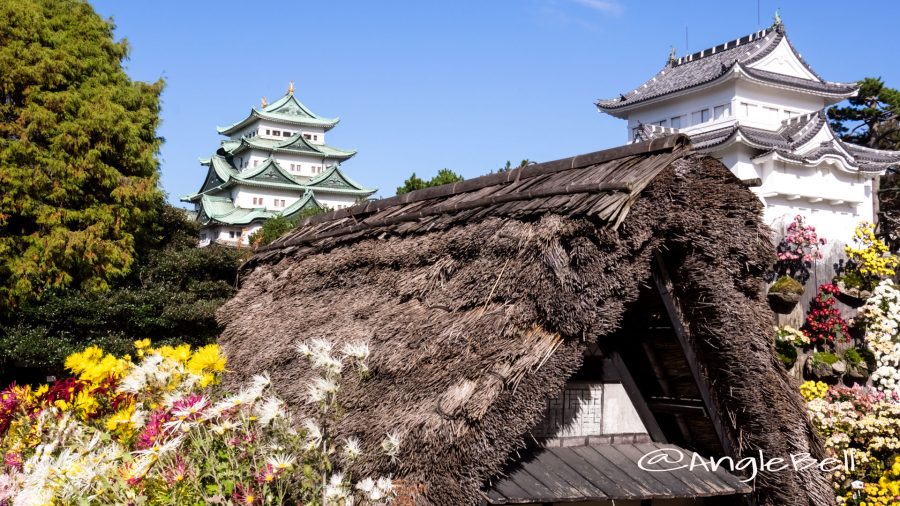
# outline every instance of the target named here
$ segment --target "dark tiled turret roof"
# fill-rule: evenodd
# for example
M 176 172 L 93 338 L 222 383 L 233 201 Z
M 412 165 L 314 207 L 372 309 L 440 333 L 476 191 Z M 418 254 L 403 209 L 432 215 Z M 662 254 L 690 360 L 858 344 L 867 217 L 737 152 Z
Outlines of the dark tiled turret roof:
M 857 89 L 856 83 L 835 83 L 824 81 L 797 55 L 802 64 L 818 80 L 811 80 L 747 67 L 762 59 L 774 51 L 786 36 L 782 24 L 776 24 L 769 28 L 750 34 L 739 39 L 680 58 L 670 58 L 666 65 L 658 74 L 641 86 L 616 98 L 596 101 L 596 105 L 602 111 L 611 112 L 653 99 L 713 82 L 724 77 L 737 66 L 752 80 L 761 81 L 837 97 L 851 96 Z

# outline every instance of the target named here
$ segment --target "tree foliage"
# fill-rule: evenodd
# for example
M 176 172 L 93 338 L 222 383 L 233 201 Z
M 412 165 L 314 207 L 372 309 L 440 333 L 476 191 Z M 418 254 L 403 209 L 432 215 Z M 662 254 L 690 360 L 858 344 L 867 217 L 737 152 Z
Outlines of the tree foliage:
M 197 248 L 198 223 L 189 220 L 182 210 L 166 205 L 159 214 L 159 220 L 145 232 L 150 247 L 138 255 L 130 275 L 117 281 L 109 291 L 50 290 L 41 300 L 25 303 L 12 314 L 0 318 L 0 379 L 24 381 L 44 379 L 44 375 L 61 372 L 63 359 L 74 351 L 95 344 L 110 352 L 127 353 L 134 338 L 150 338 L 155 342 L 182 342 L 199 345 L 213 341 L 219 332 L 214 313 L 234 292 L 237 268 L 247 255 L 247 250 L 213 246 Z
M 848 142 L 877 149 L 900 150 L 900 91 L 886 86 L 880 78 L 867 78 L 861 81 L 858 95 L 848 100 L 846 105 L 832 107 L 827 111 L 832 129 Z M 878 233 L 886 240 L 893 251 L 900 249 L 900 177 L 896 170 L 890 170 L 886 175 L 881 177 L 878 187 Z
M 517 166 L 513 167 L 511 161 L 507 160 L 504 166 L 498 169 L 498 172 L 502 173 L 504 172 L 508 172 L 515 168 L 521 168 L 525 167 L 530 164 L 535 163 L 528 159 L 523 159 Z
M 449 169 L 443 168 L 433 177 L 427 181 L 420 178 L 414 173 L 405 181 L 403 185 L 397 188 L 397 195 L 401 195 L 413 191 L 431 187 L 463 181 L 463 177 Z
M 253 233 L 248 239 L 251 246 L 255 248 L 267 245 L 296 227 L 303 219 L 328 211 L 328 208 L 312 208 L 301 211 L 291 217 L 279 216 L 266 220 L 260 229 Z
M 159 190 L 157 154 L 162 140 L 157 136 L 162 80 L 151 84 L 131 81 L 121 66 L 129 51 L 126 42 L 113 40 L 113 25 L 99 17 L 86 2 L 75 0 L 24 0 L 0 2 L 0 201 L 0 313 L 52 290 L 73 288 L 99 293 L 130 272 L 143 237 L 140 231 L 155 218 L 163 199 Z
M 880 78 L 865 78 L 861 83 L 858 95 L 847 100 L 847 105 L 831 107 L 827 112 L 833 129 L 843 140 L 864 146 L 882 149 L 900 149 L 900 128 L 898 128 L 898 117 L 900 117 L 900 91 L 886 86 Z

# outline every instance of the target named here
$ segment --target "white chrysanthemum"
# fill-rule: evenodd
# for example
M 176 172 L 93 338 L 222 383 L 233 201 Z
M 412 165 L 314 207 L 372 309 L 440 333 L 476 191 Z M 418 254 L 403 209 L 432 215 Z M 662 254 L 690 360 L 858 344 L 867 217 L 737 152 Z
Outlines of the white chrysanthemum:
M 358 439 L 354 437 L 350 437 L 346 439 L 345 444 L 343 448 L 343 453 L 345 458 L 352 461 L 358 458 L 361 454 L 360 443 Z
M 337 383 L 328 379 L 319 377 L 312 380 L 307 386 L 308 398 L 308 403 L 317 403 L 326 401 L 329 395 L 336 393 L 338 389 Z
M 320 446 L 322 442 L 323 436 L 320 428 L 313 420 L 306 419 L 303 424 L 305 431 L 306 450 L 314 449 Z
M 296 457 L 289 455 L 281 453 L 276 453 L 267 458 L 267 463 L 275 469 L 279 470 L 283 470 L 288 469 L 292 467 L 296 461 Z
M 386 455 L 390 456 L 393 460 L 398 455 L 400 448 L 401 442 L 401 438 L 396 432 L 392 432 L 387 434 L 385 439 L 381 443 L 382 448 Z
M 362 480 L 361 480 L 356 484 L 355 488 L 368 495 L 376 486 L 375 482 L 372 478 L 368 477 Z
M 274 396 L 270 396 L 262 402 L 255 405 L 254 411 L 259 423 L 264 426 L 277 418 L 284 418 L 283 406 L 284 408 L 284 402 Z
M 342 349 L 343 354 L 349 357 L 360 360 L 364 360 L 369 357 L 370 351 L 367 343 L 363 342 L 354 342 L 345 344 Z

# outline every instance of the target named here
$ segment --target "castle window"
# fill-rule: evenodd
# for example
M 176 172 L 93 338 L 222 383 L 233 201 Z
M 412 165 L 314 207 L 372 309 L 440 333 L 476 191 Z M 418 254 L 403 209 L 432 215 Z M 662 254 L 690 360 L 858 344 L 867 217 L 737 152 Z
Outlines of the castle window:
M 678 116 L 670 119 L 671 127 L 674 128 L 681 128 L 682 126 L 682 118 L 684 118 L 684 116 Z
M 311 135 L 309 134 L 304 134 L 304 138 L 308 140 L 312 139 L 311 138 Z
M 725 104 L 714 107 L 714 119 L 717 120 L 722 119 L 731 115 L 730 104 Z
M 266 131 L 266 135 L 271 135 L 271 133 L 270 129 L 267 129 Z
M 318 140 L 318 136 L 317 135 L 313 135 L 313 140 Z
M 754 104 L 747 103 L 742 101 L 741 105 L 742 111 L 745 117 L 753 117 L 756 113 L 758 107 Z
M 656 125 L 663 127 L 667 127 L 667 120 L 661 120 L 656 123 Z
M 692 112 L 692 125 L 695 125 L 707 122 L 710 118 L 710 113 L 709 109 L 703 109 L 703 110 Z
M 235 231 L 231 230 L 233 231 L 229 231 L 229 236 L 232 240 L 233 239 L 237 236 L 236 235 Z

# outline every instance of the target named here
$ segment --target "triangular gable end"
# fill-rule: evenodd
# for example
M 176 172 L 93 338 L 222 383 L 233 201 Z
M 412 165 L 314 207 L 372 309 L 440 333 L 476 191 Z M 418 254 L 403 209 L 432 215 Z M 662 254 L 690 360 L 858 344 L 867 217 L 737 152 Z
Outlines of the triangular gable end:
M 308 181 L 305 186 L 309 187 L 322 188 L 351 189 L 365 191 L 371 190 L 364 187 L 347 176 L 341 171 L 339 165 L 334 164 L 325 172 L 319 176 Z
M 248 181 L 266 183 L 278 183 L 282 184 L 295 185 L 299 186 L 299 184 L 290 174 L 286 173 L 274 159 L 270 158 L 257 168 L 254 168 L 252 172 L 240 178 L 241 180 Z
M 813 81 L 821 82 L 821 79 L 808 69 L 793 49 L 785 36 L 772 52 L 759 60 L 748 65 L 751 68 L 767 71 Z
M 289 93 L 277 101 L 263 108 L 263 111 L 269 113 L 275 113 L 301 117 L 303 118 L 323 119 L 316 115 L 304 105 L 296 99 L 293 93 Z

